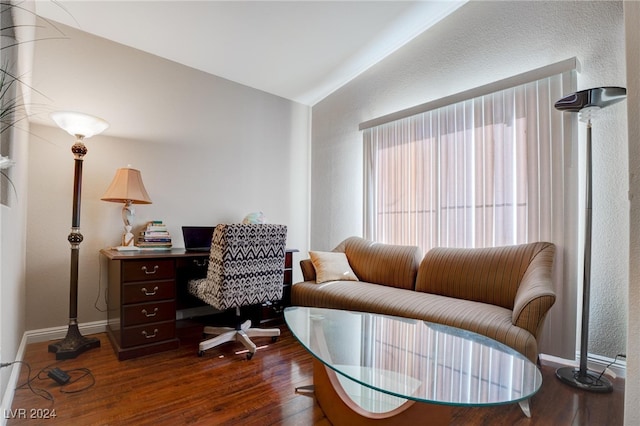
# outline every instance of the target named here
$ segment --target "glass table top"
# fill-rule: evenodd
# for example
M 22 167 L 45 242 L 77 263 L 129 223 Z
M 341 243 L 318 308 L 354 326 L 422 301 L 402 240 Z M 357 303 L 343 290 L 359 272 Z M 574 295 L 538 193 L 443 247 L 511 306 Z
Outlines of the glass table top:
M 537 366 L 512 348 L 484 336 L 457 328 L 417 320 L 367 313 L 319 308 L 287 307 L 284 313 L 285 322 L 295 337 L 317 360 L 336 372 L 341 384 L 354 401 L 371 412 L 384 412 L 400 404 L 407 399 L 435 404 L 476 406 L 514 403 L 526 400 L 538 391 L 542 383 L 542 376 Z

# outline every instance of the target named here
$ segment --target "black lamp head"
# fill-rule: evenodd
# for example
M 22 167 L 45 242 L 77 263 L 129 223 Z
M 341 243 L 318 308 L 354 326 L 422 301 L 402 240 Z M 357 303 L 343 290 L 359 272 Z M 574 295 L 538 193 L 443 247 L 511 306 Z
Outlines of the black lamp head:
M 580 91 L 565 96 L 554 104 L 555 108 L 561 111 L 578 112 L 586 108 L 603 108 L 621 101 L 626 98 L 626 89 L 621 87 L 600 87 Z

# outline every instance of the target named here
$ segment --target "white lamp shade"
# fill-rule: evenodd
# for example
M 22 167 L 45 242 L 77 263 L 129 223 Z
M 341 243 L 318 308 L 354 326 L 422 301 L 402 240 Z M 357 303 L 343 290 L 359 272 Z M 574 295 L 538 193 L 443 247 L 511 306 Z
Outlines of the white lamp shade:
M 140 171 L 132 168 L 121 168 L 116 171 L 116 175 L 101 200 L 105 201 L 126 203 L 130 202 L 134 204 L 151 204 L 152 202 L 143 184 Z
M 83 113 L 67 111 L 53 112 L 49 115 L 58 126 L 73 136 L 81 136 L 85 138 L 89 138 L 94 135 L 101 133 L 109 127 L 109 124 L 103 119 Z

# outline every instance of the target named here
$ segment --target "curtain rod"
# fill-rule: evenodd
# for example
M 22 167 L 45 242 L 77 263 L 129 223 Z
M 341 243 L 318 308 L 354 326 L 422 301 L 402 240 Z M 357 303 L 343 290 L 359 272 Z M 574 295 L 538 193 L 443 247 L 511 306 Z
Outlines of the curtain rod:
M 422 113 L 470 99 L 486 95 L 509 88 L 545 78 L 575 69 L 579 69 L 579 63 L 576 57 L 575 57 L 549 65 L 545 66 L 475 88 L 442 98 L 392 113 L 360 123 L 359 130 L 364 130 L 384 124 L 416 115 Z

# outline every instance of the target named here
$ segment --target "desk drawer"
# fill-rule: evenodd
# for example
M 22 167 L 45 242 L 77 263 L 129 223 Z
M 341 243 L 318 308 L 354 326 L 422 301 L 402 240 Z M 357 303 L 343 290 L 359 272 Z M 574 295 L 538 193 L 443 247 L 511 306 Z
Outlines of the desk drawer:
M 121 343 L 123 347 L 128 347 L 154 343 L 174 338 L 175 334 L 175 321 L 167 321 L 139 326 L 129 327 L 125 327 L 122 332 Z
M 175 280 L 170 280 L 168 281 L 156 281 L 144 283 L 128 284 L 123 285 L 122 304 L 138 303 L 145 302 L 156 301 L 175 298 Z
M 174 262 L 172 260 L 162 259 L 151 259 L 147 260 L 124 261 L 122 267 L 122 282 L 145 281 L 154 280 L 173 279 L 175 276 Z
M 123 324 L 126 326 L 130 326 L 155 322 L 171 320 L 175 319 L 176 311 L 175 300 L 167 301 L 151 303 L 143 303 L 123 306 Z

